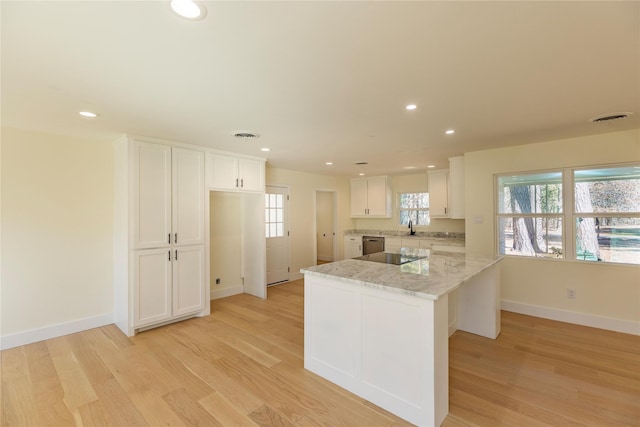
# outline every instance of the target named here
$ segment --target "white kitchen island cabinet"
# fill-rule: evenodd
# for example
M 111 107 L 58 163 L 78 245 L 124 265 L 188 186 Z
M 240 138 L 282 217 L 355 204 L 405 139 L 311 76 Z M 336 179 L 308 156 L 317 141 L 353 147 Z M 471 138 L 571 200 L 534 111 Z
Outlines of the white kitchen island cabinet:
M 416 425 L 423 426 L 440 426 L 448 412 L 448 309 L 448 294 L 456 289 L 459 315 L 456 328 L 495 339 L 500 331 L 499 284 L 499 258 L 471 257 L 463 254 L 431 252 L 427 250 L 402 248 L 397 253 L 426 257 L 400 266 L 353 259 L 302 269 L 305 274 L 305 338 L 304 367 L 311 371 Z

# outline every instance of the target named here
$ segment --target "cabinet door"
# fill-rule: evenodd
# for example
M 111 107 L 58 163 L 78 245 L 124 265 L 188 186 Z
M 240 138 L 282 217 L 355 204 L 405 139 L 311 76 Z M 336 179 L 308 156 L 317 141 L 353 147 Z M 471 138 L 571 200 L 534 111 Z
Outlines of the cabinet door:
M 204 244 L 204 153 L 194 150 L 173 148 L 172 161 L 173 170 L 172 201 L 173 243 L 180 246 L 198 244 Z
M 455 219 L 465 219 L 465 180 L 464 157 L 449 158 L 450 165 L 449 174 L 449 198 L 450 202 L 449 207 L 449 217 Z
M 347 259 L 362 256 L 362 236 L 345 236 L 344 241 L 344 258 Z
M 430 217 L 448 217 L 448 170 L 443 170 L 441 171 L 428 172 L 429 205 L 429 213 Z
M 238 160 L 238 176 L 240 180 L 239 185 L 240 190 L 250 191 L 265 192 L 265 179 L 264 162 L 250 159 L 241 159 Z
M 368 214 L 371 216 L 389 216 L 388 208 L 387 197 L 387 177 L 372 177 L 367 180 L 368 190 L 367 188 Z
M 191 314 L 203 310 L 205 306 L 204 253 L 204 245 L 175 248 L 173 251 L 174 256 L 173 275 L 173 317 Z
M 366 179 L 351 179 L 351 195 L 350 193 L 351 200 L 351 217 L 363 216 L 367 216 L 368 202 L 368 187 Z
M 236 157 L 217 154 L 207 153 L 207 187 L 212 189 L 235 190 L 238 188 L 238 158 Z
M 150 248 L 155 248 L 169 245 L 169 236 L 171 232 L 171 147 L 153 143 L 135 142 L 133 146 L 132 178 L 133 216 L 133 245 L 135 249 Z
M 167 320 L 171 317 L 171 284 L 172 254 L 169 248 L 133 251 L 133 282 L 134 290 L 133 301 L 134 317 L 133 324 L 135 328 Z
M 398 238 L 391 238 L 387 237 L 386 239 L 385 237 L 385 252 L 390 252 L 395 253 L 401 249 L 402 245 L 402 240 Z

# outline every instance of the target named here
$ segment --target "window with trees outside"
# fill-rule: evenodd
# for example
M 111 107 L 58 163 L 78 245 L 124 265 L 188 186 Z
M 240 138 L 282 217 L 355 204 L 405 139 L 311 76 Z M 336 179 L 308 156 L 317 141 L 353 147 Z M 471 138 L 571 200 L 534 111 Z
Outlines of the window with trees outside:
M 430 220 L 429 215 L 429 193 L 399 193 L 399 216 L 401 225 L 408 225 L 411 219 L 413 226 L 424 225 L 428 225 Z
M 506 255 L 541 257 L 586 261 L 640 264 L 640 165 L 566 169 L 546 172 L 503 175 L 497 177 L 497 233 L 498 253 Z

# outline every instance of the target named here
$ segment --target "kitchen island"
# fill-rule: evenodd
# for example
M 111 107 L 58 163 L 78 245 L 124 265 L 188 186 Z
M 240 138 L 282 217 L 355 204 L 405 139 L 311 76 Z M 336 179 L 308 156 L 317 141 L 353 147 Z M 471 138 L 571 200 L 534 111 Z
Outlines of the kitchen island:
M 305 277 L 305 325 L 304 364 L 305 368 L 401 417 L 409 422 L 422 426 L 439 426 L 448 413 L 448 372 L 449 294 L 457 290 L 455 328 L 494 339 L 500 332 L 500 286 L 499 257 L 483 257 L 421 249 L 402 248 L 393 252 L 404 256 L 401 266 L 358 259 L 348 259 L 301 270 Z

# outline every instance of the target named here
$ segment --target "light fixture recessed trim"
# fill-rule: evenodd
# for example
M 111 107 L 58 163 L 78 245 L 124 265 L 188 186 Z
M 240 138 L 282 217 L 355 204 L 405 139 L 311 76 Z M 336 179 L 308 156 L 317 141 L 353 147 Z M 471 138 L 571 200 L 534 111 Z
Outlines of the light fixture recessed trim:
M 86 118 L 97 118 L 98 116 L 98 114 L 93 112 L 87 111 L 81 111 L 80 110 L 79 115 Z
M 207 10 L 205 6 L 201 1 L 195 0 L 171 0 L 170 5 L 173 11 L 179 16 L 186 19 L 191 20 L 202 20 L 207 14 Z
M 333 162 L 325 162 L 325 166 L 326 165 L 330 166 L 333 165 Z
M 416 109 L 417 107 L 417 105 L 415 104 L 409 104 L 405 107 L 406 109 L 411 111 Z
M 403 167 L 403 169 L 408 170 L 416 169 L 416 166 L 407 166 Z
M 449 129 L 445 131 L 445 134 L 450 135 L 451 135 L 455 133 L 455 130 L 453 129 Z
M 362 173 L 357 174 L 360 176 L 364 176 L 366 174 Z
M 270 152 L 270 148 L 264 147 L 260 149 L 262 152 Z
M 437 166 L 433 165 L 428 165 L 427 168 L 431 168 L 429 169 L 434 168 Z

